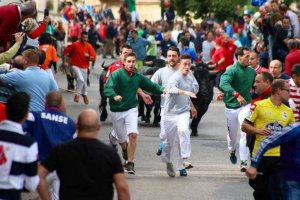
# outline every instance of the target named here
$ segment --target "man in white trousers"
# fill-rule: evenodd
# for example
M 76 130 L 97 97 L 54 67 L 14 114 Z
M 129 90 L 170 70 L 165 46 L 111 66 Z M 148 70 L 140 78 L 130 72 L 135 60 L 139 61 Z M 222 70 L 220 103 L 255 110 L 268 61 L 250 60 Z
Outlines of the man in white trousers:
M 175 173 L 171 159 L 171 152 L 176 140 L 178 140 L 179 154 L 179 160 L 177 166 L 177 170 L 179 170 L 181 176 L 187 176 L 187 169 L 193 168 L 192 164 L 188 160 L 191 154 L 190 133 L 189 128 L 189 124 L 191 105 L 190 107 L 191 102 L 190 98 L 196 98 L 196 94 L 199 90 L 199 86 L 194 76 L 190 71 L 191 65 L 191 58 L 188 54 L 183 54 L 180 58 L 179 70 L 173 74 L 169 81 L 168 80 L 167 89 L 168 93 L 165 98 L 164 109 L 164 117 L 163 124 L 161 124 L 162 129 L 169 131 L 164 131 L 165 135 L 165 146 L 162 153 L 162 161 L 166 163 L 167 169 L 167 173 L 170 177 L 174 177 Z M 192 112 L 192 116 L 196 116 L 196 112 Z
M 239 144 L 239 152 L 241 163 L 240 167 L 242 172 L 246 171 L 248 156 L 249 158 L 249 150 L 246 144 L 246 133 L 241 131 L 241 125 L 246 117 L 250 110 L 250 100 L 251 102 L 250 90 L 254 82 L 255 77 L 256 73 L 253 68 L 248 66 L 250 54 L 249 48 L 241 47 L 236 50 L 236 57 L 237 61 L 233 65 L 229 66 L 221 77 L 220 83 L 219 87 L 224 94 L 225 112 L 226 117 L 227 121 L 228 133 L 227 138 L 228 144 L 228 148 L 230 160 L 233 165 L 237 163 L 236 151 L 238 132 L 242 133 L 241 134 Z
M 172 46 L 168 49 L 167 54 L 167 66 L 160 69 L 155 72 L 151 79 L 151 81 L 156 83 L 164 87 L 166 87 L 169 79 L 178 70 L 178 66 L 180 53 L 178 48 L 174 46 Z M 160 116 L 161 114 L 161 119 L 160 123 L 161 127 L 160 138 L 161 142 L 159 146 L 159 148 L 156 154 L 159 156 L 161 155 L 163 147 L 164 147 L 165 136 L 164 129 L 162 125 L 164 122 L 164 116 L 163 107 L 165 100 L 165 96 L 161 94 L 161 111 Z
M 138 89 L 140 88 L 150 93 L 155 94 L 159 94 L 166 93 L 165 89 L 161 86 L 152 82 L 146 77 L 136 72 L 135 63 L 136 65 L 136 54 L 132 52 L 133 53 L 128 53 L 125 57 L 125 62 L 123 67 L 115 71 L 108 79 L 104 89 L 104 95 L 108 97 L 110 106 L 113 129 L 117 135 L 114 139 L 121 145 L 123 149 L 127 148 L 128 161 L 125 166 L 125 170 L 130 174 L 135 174 L 134 165 L 134 157 L 137 145 L 137 138 L 139 133 L 138 128 L 138 108 L 137 110 L 138 101 L 136 95 Z
M 76 75 L 76 93 L 74 97 L 74 102 L 78 103 L 79 101 L 80 95 L 82 95 L 85 104 L 89 104 L 89 101 L 87 91 L 87 83 L 88 71 L 90 63 L 90 61 L 95 61 L 96 59 L 96 54 L 94 49 L 90 43 L 88 43 L 88 34 L 86 31 L 82 31 L 80 40 L 77 41 L 72 43 L 71 45 L 67 46 L 64 52 L 65 58 L 62 64 L 68 67 L 66 63 L 66 56 L 68 55 L 70 58 L 70 64 Z

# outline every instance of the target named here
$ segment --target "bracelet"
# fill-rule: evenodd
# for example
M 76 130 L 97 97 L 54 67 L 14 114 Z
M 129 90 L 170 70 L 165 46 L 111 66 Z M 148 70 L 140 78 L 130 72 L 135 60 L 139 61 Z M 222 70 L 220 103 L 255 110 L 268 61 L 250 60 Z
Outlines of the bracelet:
M 234 92 L 233 95 L 236 99 L 241 95 L 237 92 Z

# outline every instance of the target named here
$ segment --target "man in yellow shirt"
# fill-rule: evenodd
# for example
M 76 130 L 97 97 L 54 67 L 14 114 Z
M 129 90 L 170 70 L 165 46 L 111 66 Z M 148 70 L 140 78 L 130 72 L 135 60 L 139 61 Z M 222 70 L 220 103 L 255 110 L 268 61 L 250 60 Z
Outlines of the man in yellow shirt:
M 289 83 L 281 79 L 273 81 L 271 88 L 271 97 L 261 101 L 255 102 L 251 107 L 249 115 L 245 119 L 242 125 L 242 131 L 247 132 L 245 133 L 256 135 L 256 137 L 253 153 L 254 155 L 261 141 L 269 134 L 275 134 L 284 127 L 295 122 L 292 110 L 283 103 L 288 101 L 290 94 L 290 88 Z M 250 186 L 254 189 L 254 194 L 253 192 L 254 199 L 281 199 L 280 186 L 280 147 L 276 147 L 267 151 L 264 155 L 260 164 L 257 169 L 260 175 L 254 180 L 249 181 Z

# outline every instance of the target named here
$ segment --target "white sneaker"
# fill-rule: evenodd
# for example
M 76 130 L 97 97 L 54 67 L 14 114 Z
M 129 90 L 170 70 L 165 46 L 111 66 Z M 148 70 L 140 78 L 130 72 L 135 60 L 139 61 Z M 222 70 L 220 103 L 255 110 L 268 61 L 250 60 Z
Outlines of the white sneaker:
M 166 163 L 167 170 L 167 174 L 171 177 L 175 177 L 176 174 L 174 170 L 173 165 L 172 163 Z

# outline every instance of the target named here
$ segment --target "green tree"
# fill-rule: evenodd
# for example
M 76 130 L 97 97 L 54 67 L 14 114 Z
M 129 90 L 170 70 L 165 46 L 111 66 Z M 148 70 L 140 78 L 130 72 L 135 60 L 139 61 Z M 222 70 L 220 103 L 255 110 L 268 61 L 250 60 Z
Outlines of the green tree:
M 189 12 L 194 13 L 194 18 L 204 18 L 210 14 L 210 13 L 214 13 L 217 19 L 222 20 L 227 19 L 232 17 L 234 12 L 236 11 L 236 6 L 239 5 L 242 7 L 248 3 L 249 3 L 249 0 L 183 0 L 172 0 L 172 2 L 178 15 L 181 16 L 185 17 L 188 13 Z

